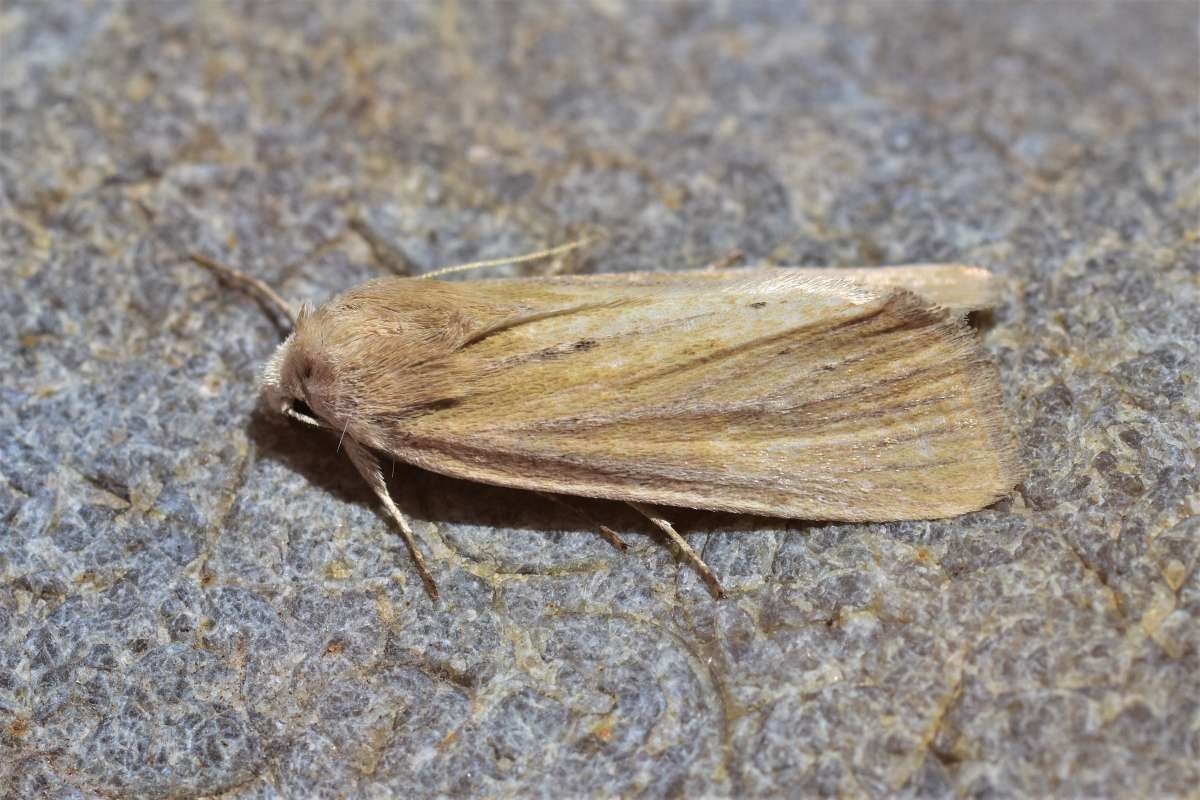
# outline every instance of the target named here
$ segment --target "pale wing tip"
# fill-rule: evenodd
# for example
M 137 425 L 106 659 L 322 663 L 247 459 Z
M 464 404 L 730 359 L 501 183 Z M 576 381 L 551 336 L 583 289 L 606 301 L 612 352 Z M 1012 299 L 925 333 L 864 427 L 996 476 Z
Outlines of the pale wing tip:
M 952 264 L 944 266 L 945 282 L 939 287 L 945 295 L 943 305 L 969 312 L 992 308 L 1003 303 L 1003 290 L 1000 281 L 992 271 L 980 266 L 965 264 Z
M 949 263 L 945 264 L 914 264 L 880 268 L 880 273 L 874 280 L 883 285 L 906 288 L 921 295 L 931 302 L 962 313 L 992 308 L 1002 302 L 1002 292 L 1000 283 L 991 271 L 983 267 L 967 264 Z
M 783 268 L 789 272 L 844 280 L 872 289 L 902 288 L 917 293 L 930 303 L 948 308 L 959 314 L 991 308 L 1001 303 L 1003 295 L 1000 283 L 991 271 L 981 266 L 958 263 L 920 263 L 888 266 L 866 267 Z

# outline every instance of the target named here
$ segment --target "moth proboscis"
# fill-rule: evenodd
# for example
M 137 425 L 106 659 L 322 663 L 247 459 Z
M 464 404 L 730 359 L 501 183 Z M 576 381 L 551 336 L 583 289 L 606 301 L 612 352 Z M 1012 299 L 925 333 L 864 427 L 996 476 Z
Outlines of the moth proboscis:
M 842 269 L 760 268 L 453 281 L 400 277 L 373 279 L 297 316 L 265 283 L 195 254 L 195 261 L 252 291 L 293 319 L 293 328 L 260 373 L 259 392 L 268 407 L 304 424 L 330 430 L 401 531 L 427 589 L 436 600 L 437 589 L 411 528 L 387 491 L 379 454 L 448 476 L 534 491 L 626 501 L 666 533 L 719 597 L 724 591 L 709 566 L 651 505 L 685 507 L 788 518 L 874 522 L 949 517 L 983 508 L 1004 496 L 1020 479 L 1021 469 L 993 369 L 964 316 L 996 302 L 994 280 L 984 269 L 956 264 Z M 615 533 L 601 525 L 610 542 L 623 544 Z

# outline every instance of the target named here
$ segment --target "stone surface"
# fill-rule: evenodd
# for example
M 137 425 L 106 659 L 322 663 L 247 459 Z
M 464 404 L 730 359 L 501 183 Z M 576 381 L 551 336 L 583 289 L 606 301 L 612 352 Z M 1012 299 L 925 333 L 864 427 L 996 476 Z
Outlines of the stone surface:
M 0 671 L 0 794 L 17 797 L 517 795 L 1183 796 L 1200 783 L 1200 388 L 1200 136 L 1195 2 L 562 3 L 29 3 L 0 5 Z M 984 322 L 1030 473 L 1010 502 L 953 520 L 884 525 L 828 525 L 681 512 L 673 519 L 724 579 L 732 597 L 716 603 L 643 522 L 614 503 L 581 503 L 634 544 L 619 555 L 581 517 L 532 495 L 467 484 L 397 466 L 393 483 L 431 555 L 444 600 L 430 604 L 403 548 L 332 440 L 256 416 L 252 380 L 279 333 L 253 302 L 222 287 L 180 255 L 198 249 L 264 278 L 290 298 L 318 300 L 402 261 L 420 269 L 530 251 L 588 231 L 607 235 L 571 267 L 585 271 L 695 268 L 740 247 L 752 261 L 840 265 L 949 260 L 983 263 L 1004 277 L 1008 301 Z

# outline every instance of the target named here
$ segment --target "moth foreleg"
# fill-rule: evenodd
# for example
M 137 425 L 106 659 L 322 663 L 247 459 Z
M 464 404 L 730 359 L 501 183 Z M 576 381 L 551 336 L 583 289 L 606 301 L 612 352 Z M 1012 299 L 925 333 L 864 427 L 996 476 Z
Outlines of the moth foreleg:
M 345 438 L 343 445 L 352 462 L 382 503 L 386 511 L 396 523 L 410 551 L 418 572 L 430 595 L 436 601 L 439 597 L 439 593 L 418 546 L 415 535 L 404 516 L 398 509 L 390 496 L 378 460 L 369 450 L 350 438 Z
M 534 493 L 566 508 L 595 526 L 603 538 L 619 550 L 626 551 L 628 547 L 627 543 L 612 529 L 598 522 L 585 512 L 558 496 L 548 493 L 538 491 Z
M 725 595 L 724 589 L 711 569 L 669 522 L 642 504 L 634 502 L 627 502 L 633 509 L 644 516 L 667 535 L 670 540 L 676 545 L 685 557 L 701 575 L 717 599 L 722 599 Z

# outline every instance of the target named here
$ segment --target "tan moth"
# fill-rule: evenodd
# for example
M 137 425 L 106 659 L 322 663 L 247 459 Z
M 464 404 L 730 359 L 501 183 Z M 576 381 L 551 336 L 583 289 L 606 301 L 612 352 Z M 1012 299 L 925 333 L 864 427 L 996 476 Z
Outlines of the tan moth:
M 449 476 L 507 487 L 628 502 L 667 533 L 720 597 L 723 589 L 708 567 L 651 504 L 813 520 L 884 521 L 948 517 L 980 509 L 1008 494 L 1022 473 L 993 369 L 964 316 L 995 301 L 988 271 L 955 264 L 841 270 L 772 268 L 454 281 L 393 277 L 369 281 L 293 318 L 295 327 L 261 372 L 260 390 L 267 407 L 311 426 L 330 429 L 401 531 L 430 594 L 438 594 L 411 527 L 388 493 L 379 460 L 384 456 Z M 196 261 L 252 287 L 288 312 L 285 303 L 262 283 L 195 255 Z

